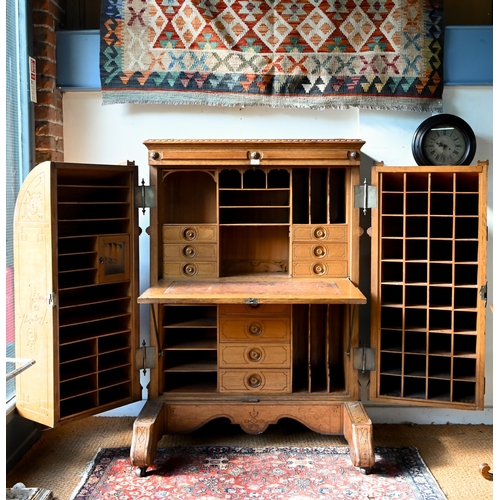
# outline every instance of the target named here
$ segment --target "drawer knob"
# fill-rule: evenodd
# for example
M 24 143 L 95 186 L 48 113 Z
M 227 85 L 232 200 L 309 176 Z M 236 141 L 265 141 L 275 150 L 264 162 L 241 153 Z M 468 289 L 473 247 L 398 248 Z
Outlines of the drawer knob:
M 313 233 L 315 238 L 318 239 L 324 239 L 326 236 L 326 232 L 325 228 L 321 227 L 317 227 L 319 228 L 315 228 Z
M 195 265 L 193 264 L 186 264 L 182 269 L 184 275 L 191 277 L 195 275 L 197 273 L 197 269 Z
M 184 239 L 190 241 L 191 241 L 197 238 L 197 233 L 195 229 L 191 228 L 185 228 L 182 234 Z
M 262 358 L 262 353 L 260 349 L 256 348 L 252 348 L 248 353 L 248 357 L 250 361 L 255 362 L 257 362 L 261 360 Z
M 251 335 L 256 336 L 260 335 L 262 332 L 262 326 L 258 323 L 252 323 L 248 325 L 248 330 Z
M 324 257 L 326 254 L 326 250 L 324 246 L 316 246 L 313 251 L 315 256 L 319 258 Z
M 183 249 L 183 253 L 185 257 L 192 258 L 196 255 L 196 251 L 194 247 L 190 246 L 185 246 Z
M 318 276 L 323 275 L 326 273 L 326 267 L 323 265 L 325 264 L 317 263 L 313 265 L 313 273 Z
M 149 156 L 151 160 L 159 160 L 160 158 L 160 153 L 156 151 L 152 151 Z
M 256 374 L 250 374 L 247 380 L 250 387 L 255 388 L 259 387 L 262 383 L 262 379 L 260 375 Z

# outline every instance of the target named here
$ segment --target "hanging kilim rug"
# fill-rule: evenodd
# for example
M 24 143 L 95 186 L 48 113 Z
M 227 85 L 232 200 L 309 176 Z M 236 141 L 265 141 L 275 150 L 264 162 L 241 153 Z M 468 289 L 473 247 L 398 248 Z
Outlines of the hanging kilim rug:
M 233 106 L 301 107 L 318 109 L 355 107 L 377 109 L 428 111 L 441 111 L 443 47 L 442 0 L 102 0 L 100 69 L 103 103 L 198 104 Z
M 370 498 L 380 500 L 447 500 L 415 448 L 375 448 L 376 462 L 371 474 L 366 475 L 352 466 L 348 447 L 298 448 L 293 447 L 275 448 L 199 447 L 191 446 L 159 449 L 154 464 L 146 473 L 146 477 L 138 477 L 130 463 L 129 448 L 102 449 L 96 456 L 84 484 L 78 487 L 71 500 L 111 499 L 130 500 L 168 499 L 229 500 L 268 500 L 345 499 L 358 500 Z

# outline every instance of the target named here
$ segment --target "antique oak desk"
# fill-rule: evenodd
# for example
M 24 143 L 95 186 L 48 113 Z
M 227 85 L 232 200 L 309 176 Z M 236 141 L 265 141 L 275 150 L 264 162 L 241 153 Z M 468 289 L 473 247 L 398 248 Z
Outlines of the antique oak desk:
M 130 457 L 140 476 L 153 463 L 158 440 L 165 434 L 193 431 L 213 419 L 224 417 L 251 433 L 260 433 L 283 418 L 292 418 L 320 433 L 346 436 L 354 465 L 367 472 L 374 465 L 372 426 L 358 395 L 358 308 L 367 301 L 359 289 L 359 208 L 355 208 L 362 140 L 267 140 L 201 141 L 149 140 L 150 187 L 137 187 L 136 165 L 110 166 L 45 163 L 30 172 L 19 194 L 15 217 L 16 357 L 36 359 L 36 364 L 18 377 L 18 413 L 51 427 L 140 399 L 139 369 L 151 368 L 148 400 L 134 425 Z M 378 191 L 377 207 L 372 208 L 372 243 L 371 352 L 376 361 L 371 370 L 371 400 L 478 410 L 483 403 L 484 302 L 480 292 L 485 284 L 486 162 L 473 167 L 374 167 L 372 182 Z M 136 200 L 150 199 L 150 289 L 138 293 L 138 226 Z M 151 346 L 139 346 L 138 303 L 150 305 Z

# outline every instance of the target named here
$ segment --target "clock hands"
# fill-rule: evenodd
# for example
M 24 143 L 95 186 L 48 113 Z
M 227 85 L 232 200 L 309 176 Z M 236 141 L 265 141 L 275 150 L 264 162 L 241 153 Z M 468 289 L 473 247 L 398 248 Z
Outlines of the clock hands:
M 437 142 L 436 145 L 442 147 L 444 149 L 449 148 L 450 150 L 449 146 L 442 142 Z

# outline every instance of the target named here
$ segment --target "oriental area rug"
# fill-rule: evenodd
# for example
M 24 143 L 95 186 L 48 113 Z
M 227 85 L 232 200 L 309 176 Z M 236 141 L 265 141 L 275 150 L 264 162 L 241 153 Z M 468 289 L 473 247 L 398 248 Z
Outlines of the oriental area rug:
M 314 109 L 355 107 L 373 109 L 432 111 L 442 111 L 444 30 L 442 0 L 101 0 L 100 72 L 103 104 L 126 103 L 149 104 L 197 104 L 231 106 L 259 106 Z
M 184 446 L 158 449 L 154 465 L 149 468 L 144 477 L 137 477 L 129 459 L 130 448 L 115 448 L 99 450 L 84 481 L 74 493 L 71 500 L 111 499 L 132 500 L 166 499 L 231 500 L 269 500 L 346 499 L 355 500 L 368 499 L 447 500 L 415 448 L 387 447 L 375 449 L 376 462 L 370 474 L 364 474 L 352 465 L 348 446 L 299 448 L 293 447 L 249 448 L 219 446 Z

